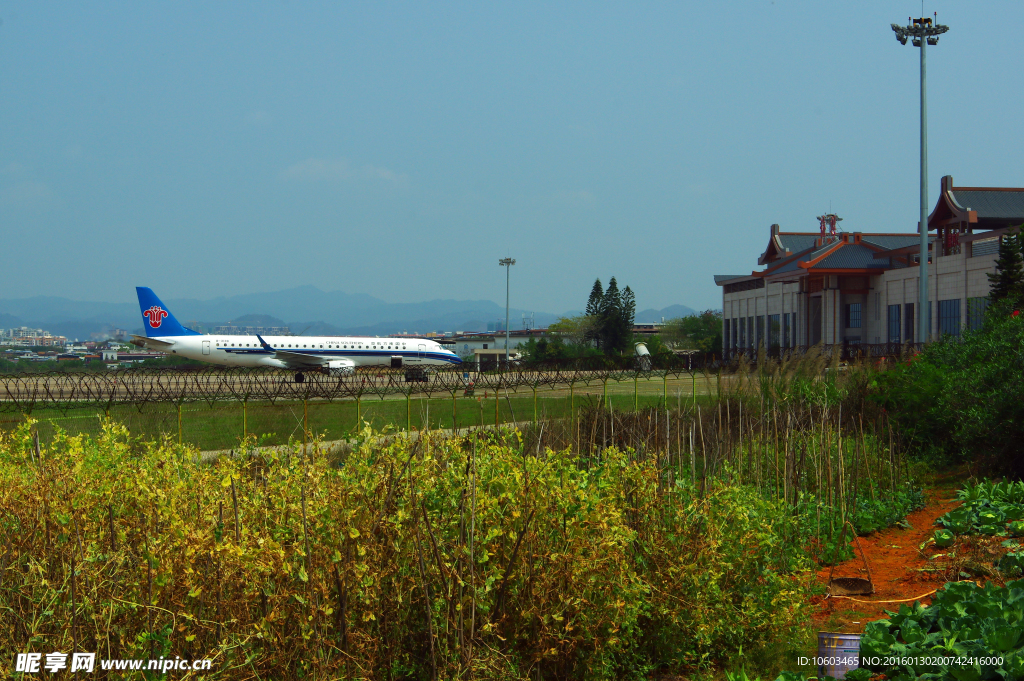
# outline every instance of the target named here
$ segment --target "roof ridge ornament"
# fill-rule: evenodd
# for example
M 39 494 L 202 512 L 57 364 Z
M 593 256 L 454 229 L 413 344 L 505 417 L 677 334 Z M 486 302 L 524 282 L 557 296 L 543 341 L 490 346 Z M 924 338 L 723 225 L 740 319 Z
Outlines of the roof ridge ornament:
M 828 214 L 817 216 L 820 226 L 820 232 L 822 237 L 829 236 L 837 236 L 837 223 L 844 219 L 835 215 L 837 214 L 829 213 Z

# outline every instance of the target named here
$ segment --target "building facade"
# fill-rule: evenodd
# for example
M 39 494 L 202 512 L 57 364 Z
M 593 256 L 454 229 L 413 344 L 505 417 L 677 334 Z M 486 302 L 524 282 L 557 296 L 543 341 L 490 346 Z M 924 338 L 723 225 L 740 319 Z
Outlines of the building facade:
M 930 232 L 928 257 L 929 338 L 919 338 L 917 321 L 920 239 L 915 230 L 907 233 L 840 231 L 836 215 L 820 216 L 818 232 L 786 232 L 772 224 L 768 245 L 757 262 L 765 268 L 746 275 L 715 275 L 715 281 L 723 290 L 723 355 L 750 353 L 763 346 L 785 350 L 824 344 L 872 354 L 897 354 L 905 344 L 926 342 L 945 335 L 958 336 L 964 328 L 977 328 L 981 324 L 989 290 L 988 274 L 993 273 L 1000 240 L 1009 228 L 1024 223 L 1024 189 L 955 187 L 951 176 L 943 177 L 941 195 L 927 223 Z

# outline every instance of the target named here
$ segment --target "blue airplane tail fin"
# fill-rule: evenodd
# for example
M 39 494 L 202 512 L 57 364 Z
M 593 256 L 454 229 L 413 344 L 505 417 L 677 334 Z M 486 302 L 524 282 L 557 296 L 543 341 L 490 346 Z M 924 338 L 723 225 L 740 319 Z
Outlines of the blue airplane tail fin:
M 143 319 L 143 325 L 147 337 L 155 337 L 199 335 L 196 331 L 183 327 L 149 287 L 136 287 L 138 298 Z

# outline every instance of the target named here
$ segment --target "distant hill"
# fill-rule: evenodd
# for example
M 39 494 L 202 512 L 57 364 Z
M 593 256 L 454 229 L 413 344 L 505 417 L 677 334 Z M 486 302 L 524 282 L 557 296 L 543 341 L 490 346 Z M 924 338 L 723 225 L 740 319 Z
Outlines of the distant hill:
M 648 309 L 636 313 L 634 319 L 636 323 L 655 323 L 663 320 L 667 321 L 671 319 L 691 316 L 699 313 L 695 310 L 683 305 L 675 304 L 660 310 Z
M 279 291 L 215 298 L 211 300 L 165 299 L 166 304 L 183 324 L 198 323 L 204 330 L 231 323 L 240 326 L 289 326 L 294 333 L 333 335 L 385 335 L 398 332 L 421 333 L 436 331 L 486 331 L 488 323 L 505 319 L 505 308 L 494 301 L 441 299 L 412 303 L 387 303 L 368 295 L 321 291 L 311 285 Z M 69 338 L 87 339 L 118 328 L 142 334 L 139 307 L 134 303 L 81 302 L 53 296 L 37 296 L 23 299 L 0 299 L 0 329 L 23 325 L 42 328 Z M 658 321 L 694 313 L 693 309 L 680 305 L 674 305 L 662 310 L 644 310 L 636 315 L 637 322 Z M 581 314 L 576 310 L 559 314 L 534 312 L 534 323 L 537 328 L 546 327 L 560 317 Z M 512 308 L 510 315 L 512 329 L 520 328 L 524 310 Z
M 0 313 L 0 329 L 15 328 L 26 325 L 19 318 L 10 314 Z

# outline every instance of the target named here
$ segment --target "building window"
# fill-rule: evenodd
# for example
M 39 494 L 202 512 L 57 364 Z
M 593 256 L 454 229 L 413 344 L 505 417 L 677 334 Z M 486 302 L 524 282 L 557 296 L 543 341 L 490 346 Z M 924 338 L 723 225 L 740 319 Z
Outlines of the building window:
M 904 336 L 905 342 L 914 342 L 915 336 L 914 303 L 908 303 L 904 305 L 904 327 L 905 331 Z
M 756 318 L 756 339 L 755 346 L 759 347 L 762 345 L 765 338 L 765 317 L 759 314 Z
M 782 320 L 782 340 L 781 345 L 783 348 L 787 348 L 791 347 L 790 341 L 791 333 L 791 313 L 784 313 Z
M 724 323 L 723 351 L 727 352 L 730 348 L 730 336 L 731 326 L 730 322 L 727 318 Z
M 967 302 L 968 306 L 967 310 L 968 314 L 968 328 L 973 331 L 982 328 L 984 321 L 984 315 L 989 303 L 989 299 L 985 296 L 980 298 L 969 298 Z
M 845 306 L 845 320 L 846 328 L 861 328 L 861 303 L 850 303 Z
M 893 343 L 897 344 L 901 343 L 901 306 L 897 304 L 895 305 L 889 305 L 887 310 L 888 328 L 888 343 Z
M 746 342 L 746 326 L 744 318 L 738 318 L 738 343 L 737 347 L 741 349 L 745 348 Z
M 780 331 L 781 333 L 780 317 L 779 313 L 774 315 L 769 315 L 769 346 L 773 348 L 780 347 Z
M 747 347 L 752 348 L 756 346 L 756 342 L 754 326 L 754 322 L 755 318 L 752 316 L 747 318 Z
M 940 335 L 949 335 L 959 337 L 961 330 L 960 299 L 952 299 L 938 301 L 938 320 L 939 326 L 938 330 Z

